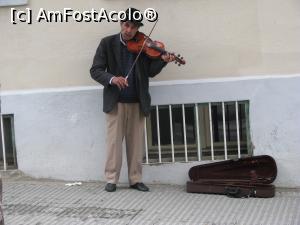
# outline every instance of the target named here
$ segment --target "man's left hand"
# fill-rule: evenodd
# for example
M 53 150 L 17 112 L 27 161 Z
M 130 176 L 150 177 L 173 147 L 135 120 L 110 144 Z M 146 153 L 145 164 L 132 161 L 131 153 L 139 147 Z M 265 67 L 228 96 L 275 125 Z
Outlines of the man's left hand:
M 164 53 L 166 54 L 161 55 L 161 59 L 166 62 L 171 62 L 175 60 L 175 56 L 174 55 L 169 53 Z

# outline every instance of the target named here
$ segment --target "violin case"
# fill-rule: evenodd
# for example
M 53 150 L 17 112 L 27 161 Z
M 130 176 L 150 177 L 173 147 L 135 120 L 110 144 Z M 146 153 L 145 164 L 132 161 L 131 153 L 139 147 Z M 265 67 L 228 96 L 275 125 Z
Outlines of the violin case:
M 189 177 L 191 181 L 187 181 L 187 192 L 192 193 L 221 194 L 231 197 L 235 197 L 239 198 L 246 197 L 254 197 L 269 198 L 275 196 L 275 186 L 271 184 L 275 179 L 277 175 L 277 168 L 275 160 L 271 156 L 265 155 L 259 155 L 261 156 L 256 156 L 218 162 L 194 166 L 189 171 Z

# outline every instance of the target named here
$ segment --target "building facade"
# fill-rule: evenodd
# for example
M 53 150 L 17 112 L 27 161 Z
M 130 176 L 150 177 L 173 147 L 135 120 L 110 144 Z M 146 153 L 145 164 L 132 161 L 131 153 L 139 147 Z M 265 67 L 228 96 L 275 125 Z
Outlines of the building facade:
M 299 115 L 300 99 L 299 89 L 300 85 L 300 19 L 300 3 L 294 0 L 221 2 L 193 1 L 186 2 L 178 1 L 170 3 L 155 1 L 150 3 L 122 1 L 54 2 L 33 0 L 26 2 L 2 1 L 4 6 L 0 7 L 0 22 L 3 33 L 0 37 L 1 54 L 0 59 L 1 96 L 4 131 L 12 135 L 4 135 L 6 151 L 1 154 L 7 169 L 16 168 L 32 176 L 70 180 L 104 180 L 103 171 L 106 153 L 105 146 L 105 116 L 102 110 L 102 87 L 91 79 L 89 71 L 96 49 L 102 37 L 119 32 L 119 24 L 112 22 L 77 22 L 71 19 L 67 22 L 56 22 L 36 21 L 39 10 L 62 12 L 66 8 L 81 12 L 92 9 L 123 10 L 130 6 L 142 9 L 155 8 L 159 15 L 159 21 L 152 35 L 153 39 L 165 42 L 166 48 L 184 56 L 187 64 L 181 67 L 171 64 L 152 80 L 150 90 L 152 98 L 153 110 L 145 125 L 145 150 L 144 181 L 148 183 L 165 183 L 184 184 L 188 179 L 187 170 L 194 165 L 220 160 L 255 155 L 267 154 L 275 158 L 278 166 L 278 176 L 275 184 L 284 187 L 300 187 L 299 168 L 300 152 L 298 148 L 300 141 Z M 32 24 L 18 21 L 14 24 L 11 20 L 12 13 L 32 11 Z M 154 23 L 146 22 L 141 31 L 147 34 Z M 126 164 L 124 160 L 121 181 L 126 182 Z

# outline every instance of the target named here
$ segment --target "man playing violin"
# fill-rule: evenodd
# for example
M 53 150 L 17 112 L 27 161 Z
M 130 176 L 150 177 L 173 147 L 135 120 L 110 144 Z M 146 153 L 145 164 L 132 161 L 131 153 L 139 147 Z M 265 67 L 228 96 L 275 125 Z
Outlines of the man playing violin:
M 122 142 L 125 136 L 126 144 L 126 150 L 128 169 L 128 177 L 131 188 L 141 191 L 149 191 L 149 189 L 142 181 L 142 163 L 144 144 L 144 130 L 145 116 L 148 116 L 150 112 L 151 98 L 149 92 L 149 77 L 153 77 L 160 73 L 163 68 L 167 63 L 175 60 L 174 56 L 168 53 L 162 55 L 157 59 L 151 59 L 142 52 L 134 65 L 134 62 L 138 54 L 130 52 L 127 48 L 127 42 L 134 39 L 139 29 L 143 25 L 142 21 L 135 20 L 129 13 L 133 14 L 137 9 L 131 8 L 126 10 L 126 19 L 120 23 L 121 29 L 120 33 L 103 38 L 100 43 L 97 49 L 90 72 L 92 78 L 104 86 L 103 97 L 103 110 L 106 114 L 107 137 L 106 135 L 107 156 L 105 168 L 105 174 L 107 182 L 105 190 L 109 192 L 115 191 L 119 178 L 122 161 Z

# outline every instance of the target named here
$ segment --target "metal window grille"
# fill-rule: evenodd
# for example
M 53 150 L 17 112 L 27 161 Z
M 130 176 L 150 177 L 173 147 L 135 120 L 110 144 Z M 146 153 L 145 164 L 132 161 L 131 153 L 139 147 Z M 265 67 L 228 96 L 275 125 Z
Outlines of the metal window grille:
M 252 155 L 249 122 L 249 101 L 236 101 L 234 102 L 216 102 L 189 104 L 165 105 L 160 105 L 152 106 L 151 113 L 145 122 L 145 153 L 144 164 L 161 163 L 188 162 L 193 161 L 210 160 L 231 159 Z
M 16 169 L 17 167 L 17 160 L 15 148 L 14 131 L 14 119 L 13 115 L 1 115 L 0 113 L 0 129 L 0 134 L 1 138 L 0 145 L 0 169 L 4 170 L 11 169 Z

